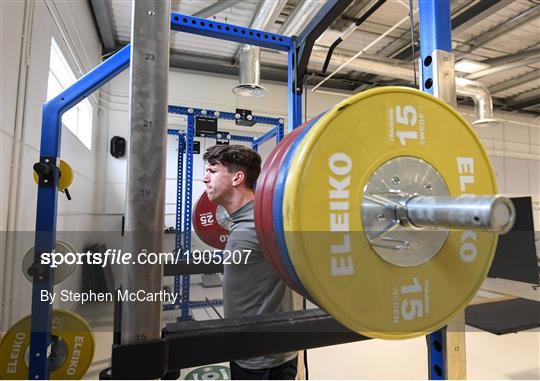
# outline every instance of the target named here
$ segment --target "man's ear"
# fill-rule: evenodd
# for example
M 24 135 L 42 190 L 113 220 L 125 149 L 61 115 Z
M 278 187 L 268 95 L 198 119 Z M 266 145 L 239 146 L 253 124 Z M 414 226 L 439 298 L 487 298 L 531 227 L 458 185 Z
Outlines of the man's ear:
M 238 186 L 244 182 L 246 178 L 246 176 L 244 172 L 242 171 L 236 171 L 232 179 L 232 185 L 234 186 Z

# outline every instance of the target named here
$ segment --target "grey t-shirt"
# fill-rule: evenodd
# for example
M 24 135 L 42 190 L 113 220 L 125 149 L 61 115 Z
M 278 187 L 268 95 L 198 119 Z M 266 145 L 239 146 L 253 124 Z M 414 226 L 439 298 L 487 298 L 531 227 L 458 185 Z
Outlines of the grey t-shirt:
M 292 291 L 278 277 L 273 269 L 262 253 L 256 233 L 254 219 L 254 201 L 250 201 L 231 215 L 232 225 L 225 250 L 232 253 L 236 250 L 242 252 L 242 259 L 240 264 L 224 264 L 223 288 L 224 312 L 226 318 L 252 316 L 272 312 L 292 311 Z M 277 366 L 296 357 L 297 352 L 275 354 L 236 361 L 239 366 L 249 369 L 263 369 Z M 246 261 L 247 251 L 251 251 Z

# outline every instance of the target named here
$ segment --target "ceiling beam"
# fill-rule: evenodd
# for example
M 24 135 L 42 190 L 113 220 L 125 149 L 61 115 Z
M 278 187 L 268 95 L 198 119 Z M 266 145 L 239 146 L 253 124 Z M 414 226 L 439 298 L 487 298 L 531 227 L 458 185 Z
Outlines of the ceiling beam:
M 533 56 L 526 59 L 518 61 L 514 61 L 506 64 L 494 66 L 468 75 L 465 78 L 473 80 L 489 75 L 495 74 L 500 72 L 525 66 L 532 64 L 538 63 L 538 56 Z
M 520 94 L 508 100 L 506 103 L 507 108 L 516 109 L 521 109 L 533 106 L 540 104 L 540 88 L 539 88 Z
M 332 26 L 332 29 L 343 31 L 351 25 L 359 15 L 367 6 L 372 0 L 355 0 L 353 4 L 351 4 L 341 16 L 336 20 Z
M 540 79 L 540 70 L 534 69 L 534 70 L 524 75 L 521 75 L 513 79 L 505 81 L 499 84 L 493 86 L 489 88 L 490 94 L 494 94 L 516 87 L 532 81 L 536 81 Z M 536 84 L 540 87 L 540 81 Z
M 510 3 L 505 1 L 482 0 L 462 12 L 452 19 L 452 34 L 456 35 L 466 30 L 477 23 L 489 17 L 505 7 Z
M 205 8 L 194 13 L 192 16 L 202 18 L 206 18 L 211 17 L 226 9 L 228 9 L 236 4 L 242 0 L 218 0 L 217 2 Z
M 513 54 L 501 56 L 498 57 L 485 59 L 480 62 L 490 65 L 498 65 L 503 64 L 522 59 L 525 59 L 534 56 L 540 56 L 540 48 L 533 48 L 531 49 L 523 50 Z
M 502 22 L 497 26 L 464 43 L 457 46 L 455 50 L 460 52 L 461 54 L 468 53 L 483 46 L 491 41 L 504 34 L 506 34 L 516 29 L 540 16 L 540 5 L 537 5 L 524 12 L 508 20 Z
M 114 33 L 111 15 L 110 5 L 110 1 L 106 0 L 90 0 L 91 7 L 94 14 L 95 21 L 103 44 L 104 50 L 114 50 L 116 47 L 116 41 L 114 37 Z

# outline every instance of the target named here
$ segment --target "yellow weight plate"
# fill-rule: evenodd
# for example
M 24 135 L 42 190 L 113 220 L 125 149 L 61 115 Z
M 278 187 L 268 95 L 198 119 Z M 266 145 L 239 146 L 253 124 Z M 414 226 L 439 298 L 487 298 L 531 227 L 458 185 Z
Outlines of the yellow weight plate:
M 73 170 L 67 162 L 60 160 L 60 166 L 59 164 L 60 172 L 60 176 L 58 182 L 58 190 L 62 192 L 70 186 L 73 180 Z M 33 170 L 33 176 L 34 180 L 38 185 L 39 181 L 38 174 Z
M 58 190 L 62 192 L 71 185 L 71 184 L 73 180 L 73 171 L 69 164 L 66 162 L 62 160 L 60 160 L 60 172 L 61 174 L 59 180 L 58 186 Z
M 52 340 L 50 362 L 50 379 L 81 379 L 91 364 L 94 353 L 94 338 L 90 328 L 86 321 L 74 313 L 58 310 L 54 310 L 52 314 Z M 28 360 L 30 344 L 30 336 L 31 316 L 28 315 L 16 323 L 3 337 L 0 343 L 0 379 L 28 379 Z
M 298 146 L 291 163 L 284 190 L 283 221 L 288 251 L 302 283 L 321 307 L 350 329 L 371 337 L 387 339 L 407 338 L 426 334 L 440 328 L 467 305 L 480 286 L 490 267 L 497 241 L 495 233 L 452 230 L 438 253 L 426 263 L 408 267 L 400 267 L 383 260 L 374 250 L 364 235 L 361 216 L 363 190 L 374 171 L 389 160 L 403 156 L 417 158 L 431 165 L 443 177 L 451 196 L 466 194 L 497 194 L 496 180 L 488 157 L 476 135 L 461 115 L 443 102 L 425 93 L 408 88 L 386 87 L 360 93 L 337 105 L 320 119 Z

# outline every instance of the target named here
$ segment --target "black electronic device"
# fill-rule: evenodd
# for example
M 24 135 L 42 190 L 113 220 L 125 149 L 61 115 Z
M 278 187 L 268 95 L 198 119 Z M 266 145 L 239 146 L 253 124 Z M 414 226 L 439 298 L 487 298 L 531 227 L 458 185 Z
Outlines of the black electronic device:
M 125 155 L 126 149 L 126 140 L 122 137 L 118 136 L 114 136 L 111 140 L 110 145 L 110 152 L 113 157 L 118 158 L 122 157 Z
M 193 153 L 196 154 L 200 154 L 200 141 L 195 141 L 194 139 L 193 146 Z
M 216 144 L 219 145 L 229 145 L 229 140 L 230 142 L 231 137 L 230 133 L 221 131 L 218 131 L 216 135 Z
M 508 279 L 527 283 L 538 284 L 539 280 L 537 263 L 532 206 L 532 201 L 531 197 L 510 198 L 516 210 L 516 219 L 513 228 L 507 233 L 499 236 L 496 252 L 488 277 Z
M 253 118 L 251 110 L 237 108 L 235 117 L 236 115 L 235 121 L 236 125 L 247 126 L 252 126 L 256 123 L 251 119 Z
M 195 119 L 195 135 L 204 137 L 205 136 L 215 136 L 217 133 L 218 124 L 216 118 L 196 116 Z

